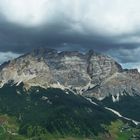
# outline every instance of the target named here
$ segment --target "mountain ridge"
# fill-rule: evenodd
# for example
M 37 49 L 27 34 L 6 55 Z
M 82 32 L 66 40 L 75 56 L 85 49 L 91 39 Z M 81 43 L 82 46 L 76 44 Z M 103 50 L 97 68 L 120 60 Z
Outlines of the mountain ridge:
M 19 83 L 24 82 L 27 89 L 33 86 L 40 86 L 44 88 L 55 87 L 53 88 L 67 89 L 71 90 L 78 94 L 82 94 L 83 96 L 94 97 L 100 100 L 110 95 L 115 96 L 119 94 L 119 96 L 123 95 L 126 92 L 132 95 L 135 93 L 140 95 L 140 74 L 137 69 L 123 69 L 122 66 L 110 57 L 96 52 L 91 50 L 86 53 L 81 53 L 77 51 L 67 51 L 59 52 L 53 49 L 48 49 L 40 48 L 34 50 L 31 52 L 21 56 L 15 59 L 5 63 L 0 66 L 0 86 L 2 86 L 10 81 L 12 81 L 18 85 Z

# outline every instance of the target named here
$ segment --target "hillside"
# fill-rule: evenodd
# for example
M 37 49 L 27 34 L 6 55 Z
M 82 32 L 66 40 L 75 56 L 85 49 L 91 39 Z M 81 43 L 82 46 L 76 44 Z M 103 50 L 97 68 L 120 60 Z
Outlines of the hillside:
M 0 66 L 0 139 L 5 140 L 52 140 L 97 140 L 139 140 L 140 132 L 139 124 L 140 126 L 140 89 L 140 74 L 137 69 L 124 69 L 114 60 L 108 56 L 91 51 L 86 53 L 72 52 L 57 52 L 56 50 L 44 49 L 37 49 L 18 58 L 5 63 Z

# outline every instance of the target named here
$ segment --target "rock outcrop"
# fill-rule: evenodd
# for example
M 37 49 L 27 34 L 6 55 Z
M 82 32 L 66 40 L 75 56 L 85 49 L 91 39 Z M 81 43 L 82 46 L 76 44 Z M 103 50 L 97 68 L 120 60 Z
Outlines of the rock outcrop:
M 115 96 L 116 95 L 125 95 L 126 93 L 131 95 L 140 94 L 140 74 L 137 69 L 127 70 L 129 69 L 123 69 L 120 64 L 119 64 L 114 60 L 110 57 L 97 53 L 92 50 L 86 53 L 72 52 L 57 52 L 56 50 L 48 49 L 37 49 L 27 54 L 3 64 L 0 67 L 0 86 L 2 87 L 5 83 L 12 82 L 17 85 L 22 82 L 24 83 L 26 88 L 30 88 L 32 86 L 40 86 L 45 88 L 52 87 L 71 90 L 77 94 L 81 94 L 85 96 L 91 97 L 93 96 L 99 99 L 102 99 L 107 96 L 111 95 Z

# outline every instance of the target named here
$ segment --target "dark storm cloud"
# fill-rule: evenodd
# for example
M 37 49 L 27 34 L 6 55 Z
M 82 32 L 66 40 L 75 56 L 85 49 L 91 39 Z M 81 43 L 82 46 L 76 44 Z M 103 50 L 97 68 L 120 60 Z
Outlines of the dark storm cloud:
M 36 47 L 52 47 L 56 48 L 56 49 L 60 47 L 73 50 L 78 49 L 83 49 L 87 50 L 90 49 L 94 49 L 98 51 L 107 51 L 111 49 L 125 48 L 126 49 L 134 49 L 138 47 L 137 45 L 139 44 L 135 43 L 118 43 L 118 38 L 112 37 L 105 37 L 97 35 L 96 36 L 96 32 L 91 34 L 81 34 L 74 31 L 72 31 L 68 32 L 69 26 L 64 24 L 58 25 L 52 25 L 48 27 L 28 28 L 23 27 L 19 25 L 8 23 L 1 23 L 0 28 L 0 43 L 1 45 L 0 50 L 3 51 L 7 51 L 22 52 L 27 51 Z M 71 46 L 75 46 L 77 48 L 75 48 Z
M 110 0 L 98 0 L 100 1 L 92 0 L 58 0 L 19 0 L 14 0 L 10 1 L 6 0 L 0 0 L 0 50 L 6 58 L 4 60 L 9 57 L 3 53 L 12 52 L 12 57 L 16 56 L 23 53 L 27 52 L 35 48 L 42 47 L 54 48 L 60 50 L 75 50 L 86 51 L 90 49 L 105 53 L 110 55 L 123 64 L 140 62 L 139 58 L 140 46 L 140 29 L 139 25 L 140 21 L 140 16 L 138 16 L 139 12 L 140 12 L 139 7 L 140 2 L 137 0 L 115 0 L 111 2 Z
M 75 50 L 86 51 L 90 49 L 93 49 L 100 52 L 106 53 L 110 55 L 120 62 L 125 63 L 139 61 L 138 52 L 140 51 L 135 51 L 133 50 L 137 50 L 138 47 L 139 49 L 139 43 L 135 42 L 130 43 L 124 42 L 118 42 L 121 40 L 116 37 L 108 37 L 97 35 L 96 36 L 96 32 L 91 34 L 81 34 L 74 31 L 72 31 L 68 32 L 69 27 L 68 23 L 67 25 L 63 24 L 59 25 L 52 25 L 48 27 L 28 28 L 15 24 L 4 22 L 6 23 L 1 23 L 0 28 L 0 51 L 5 52 L 10 51 L 21 54 L 29 51 L 35 48 L 42 47 L 54 48 L 60 50 Z

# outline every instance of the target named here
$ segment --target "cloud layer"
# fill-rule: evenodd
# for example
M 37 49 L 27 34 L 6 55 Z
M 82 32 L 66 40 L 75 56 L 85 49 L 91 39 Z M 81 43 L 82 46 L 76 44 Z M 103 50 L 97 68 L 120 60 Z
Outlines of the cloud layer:
M 18 54 L 10 52 L 0 52 L 0 64 L 2 64 L 2 63 L 12 59 L 16 58 L 20 56 L 20 54 Z
M 120 62 L 125 65 L 127 64 L 131 66 L 139 63 L 140 41 L 140 0 L 112 0 L 114 1 L 106 0 L 52 0 L 0 0 L 0 51 L 5 52 L 10 51 L 16 53 L 23 53 L 28 51 L 33 48 L 42 47 L 51 47 L 55 48 L 59 50 L 77 50 L 84 51 L 90 49 L 94 49 L 98 51 L 106 53 L 116 58 Z
M 139 0 L 116 0 L 112 1 L 108 0 L 72 0 L 36 0 L 11 0 L 13 1 L 5 0 L 0 0 L 0 4 L 1 14 L 3 14 L 7 21 L 19 24 L 30 27 L 35 26 L 43 25 L 44 24 L 49 26 L 61 24 L 67 24 L 67 26 L 71 29 L 69 30 L 74 30 L 78 32 L 87 31 L 93 33 L 95 32 L 104 35 L 103 32 L 108 34 L 109 35 L 117 35 L 128 34 L 133 33 L 137 31 L 137 29 L 140 29 L 139 25 L 140 19 L 139 7 L 140 3 Z

